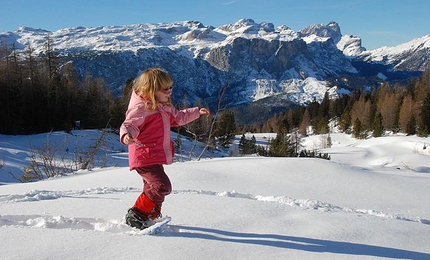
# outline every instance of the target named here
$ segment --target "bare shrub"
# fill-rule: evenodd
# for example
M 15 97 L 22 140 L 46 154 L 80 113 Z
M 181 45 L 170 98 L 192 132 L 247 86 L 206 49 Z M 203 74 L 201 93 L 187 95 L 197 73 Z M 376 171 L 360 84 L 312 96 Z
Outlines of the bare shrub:
M 96 166 L 105 167 L 108 165 L 107 150 L 105 143 L 105 136 L 108 130 L 104 129 L 93 145 L 89 146 L 88 150 L 84 150 L 80 147 L 78 142 L 71 145 L 66 138 L 63 143 L 51 142 L 50 139 L 50 133 L 47 137 L 47 141 L 38 147 L 32 147 L 30 151 L 30 161 L 27 167 L 22 168 L 24 174 L 17 178 L 22 182 L 29 182 L 41 180 L 48 178 L 72 174 L 80 169 L 86 169 L 90 170 Z

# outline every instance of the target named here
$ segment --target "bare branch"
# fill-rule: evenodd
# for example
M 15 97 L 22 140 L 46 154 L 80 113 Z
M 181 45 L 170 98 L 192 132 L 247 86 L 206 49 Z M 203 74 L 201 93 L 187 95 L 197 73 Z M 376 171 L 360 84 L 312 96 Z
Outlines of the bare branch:
M 217 121 L 220 113 L 225 110 L 226 106 L 224 106 L 222 105 L 223 101 L 223 98 L 229 85 L 229 83 L 228 83 L 225 85 L 219 90 L 218 95 L 218 100 L 217 109 L 215 114 L 212 119 L 212 122 L 210 127 L 209 134 L 207 139 L 206 144 L 199 156 L 197 160 L 199 161 L 203 155 L 204 153 L 210 145 L 211 140 L 214 133 L 214 128 Z

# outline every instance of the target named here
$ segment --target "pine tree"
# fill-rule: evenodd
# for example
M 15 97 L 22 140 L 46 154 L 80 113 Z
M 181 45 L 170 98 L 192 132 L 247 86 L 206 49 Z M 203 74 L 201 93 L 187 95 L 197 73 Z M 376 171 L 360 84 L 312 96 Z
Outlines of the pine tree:
M 271 141 L 270 146 L 269 152 L 269 156 L 274 157 L 284 157 L 287 155 L 286 148 L 286 142 L 288 137 L 287 136 L 282 127 L 281 126 L 278 130 L 276 137 Z
M 251 138 L 251 139 L 249 143 L 250 153 L 252 154 L 256 153 L 256 139 L 254 135 Z
M 215 136 L 218 137 L 221 142 L 221 145 L 224 146 L 228 145 L 230 143 L 230 139 L 233 137 L 235 130 L 236 132 L 236 127 L 235 116 L 233 111 L 226 109 L 221 115 L 218 121 L 217 127 L 215 132 Z
M 132 87 L 134 80 L 133 78 L 127 80 L 121 97 L 120 98 L 116 100 L 112 109 L 112 118 L 111 123 L 112 127 L 116 128 L 120 127 L 125 118 L 125 113 L 127 109 L 130 98 L 132 91 Z
M 238 147 L 240 155 L 241 154 L 245 154 L 246 152 L 246 138 L 244 133 L 241 137 L 241 139 L 240 139 Z
M 311 127 L 311 118 L 310 113 L 308 109 L 307 108 L 304 112 L 303 116 L 302 121 L 300 124 L 299 130 L 300 134 L 306 136 L 308 134 L 307 131 L 307 129 L 310 125 Z
M 10 54 L 6 59 L 6 67 L 4 72 L 5 76 L 5 91 L 1 93 L 2 99 L 2 106 L 5 108 L 0 111 L 0 113 L 5 114 L 5 119 L 7 120 L 1 122 L 2 126 L 4 124 L 5 134 L 23 134 L 22 130 L 24 129 L 25 125 L 25 120 L 23 117 L 23 108 L 25 108 L 23 103 L 26 98 L 23 98 L 26 94 L 23 87 L 23 80 L 22 67 L 20 63 L 20 59 L 17 51 L 14 45 Z
M 318 116 L 320 118 L 329 118 L 330 114 L 330 101 L 328 93 L 326 92 L 324 97 L 319 107 L 319 111 Z
M 420 114 L 421 120 L 422 121 L 421 126 L 420 128 L 424 130 L 425 129 L 427 129 L 427 135 L 430 128 L 430 88 L 427 92 L 427 94 L 423 102 L 423 103 Z
M 406 126 L 406 131 L 407 135 L 412 135 L 416 134 L 416 119 L 414 115 L 412 115 L 409 120 Z
M 353 130 L 353 137 L 360 139 L 365 139 L 365 130 L 362 125 L 360 120 L 357 118 L 354 123 Z
M 373 124 L 373 136 L 376 137 L 381 137 L 383 133 L 382 119 L 382 115 L 381 113 L 377 113 L 374 119 Z
M 347 106 L 343 112 L 339 122 L 340 129 L 347 133 L 350 131 L 351 123 L 351 111 L 350 107 Z
M 429 64 L 417 81 L 414 88 L 414 99 L 417 104 L 422 104 L 427 95 L 430 88 L 430 64 Z

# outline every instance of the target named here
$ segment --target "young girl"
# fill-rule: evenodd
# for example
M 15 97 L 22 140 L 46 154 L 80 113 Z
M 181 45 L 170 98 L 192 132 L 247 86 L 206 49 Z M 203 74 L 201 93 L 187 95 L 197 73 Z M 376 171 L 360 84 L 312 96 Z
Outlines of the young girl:
M 135 202 L 133 207 L 129 209 L 126 215 L 126 223 L 131 226 L 140 229 L 144 229 L 151 225 L 152 221 L 161 215 L 161 207 L 166 195 L 170 194 L 172 187 L 169 179 L 164 171 L 163 164 L 169 164 L 173 163 L 174 147 L 171 137 L 171 126 L 178 126 L 186 124 L 194 120 L 198 119 L 200 115 L 210 115 L 209 109 L 196 107 L 178 111 L 172 106 L 170 96 L 172 92 L 173 78 L 166 72 L 158 68 L 153 68 L 145 71 L 135 81 L 125 120 L 121 126 L 120 131 L 120 142 L 128 146 L 129 154 L 129 164 L 130 170 L 136 170 L 138 174 L 142 177 L 144 185 L 143 191 Z

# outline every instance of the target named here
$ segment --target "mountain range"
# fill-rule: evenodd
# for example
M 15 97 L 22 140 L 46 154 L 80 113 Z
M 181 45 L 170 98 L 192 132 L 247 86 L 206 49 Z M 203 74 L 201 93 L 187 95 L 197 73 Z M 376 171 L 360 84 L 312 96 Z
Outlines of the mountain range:
M 190 105 L 199 101 L 214 107 L 218 102 L 220 89 L 227 86 L 227 93 L 222 97 L 228 107 L 241 107 L 236 111 L 248 111 L 252 108 L 256 116 L 261 117 L 298 104 L 305 105 L 314 100 L 321 101 L 327 92 L 333 97 L 351 93 L 353 89 L 362 88 L 371 89 L 379 86 L 383 81 L 407 83 L 411 78 L 418 77 L 429 63 L 430 55 L 430 34 L 394 47 L 384 47 L 373 50 L 367 50 L 361 44 L 361 39 L 357 36 L 341 34 L 340 26 L 336 23 L 310 25 L 297 32 L 284 25 L 275 28 L 272 23 L 257 23 L 250 19 L 242 19 L 234 23 L 218 27 L 206 26 L 196 21 L 118 26 L 85 27 L 67 28 L 53 32 L 26 27 L 21 27 L 13 32 L 0 33 L 0 45 L 14 46 L 17 50 L 24 52 L 30 45 L 33 49 L 33 53 L 43 55 L 48 37 L 52 40 L 54 48 L 63 63 L 72 62 L 81 77 L 89 71 L 94 77 L 103 78 L 109 87 L 119 96 L 128 78 L 134 78 L 147 68 L 154 67 L 164 68 L 173 76 L 175 89 L 173 97 L 179 103 L 185 96 Z

